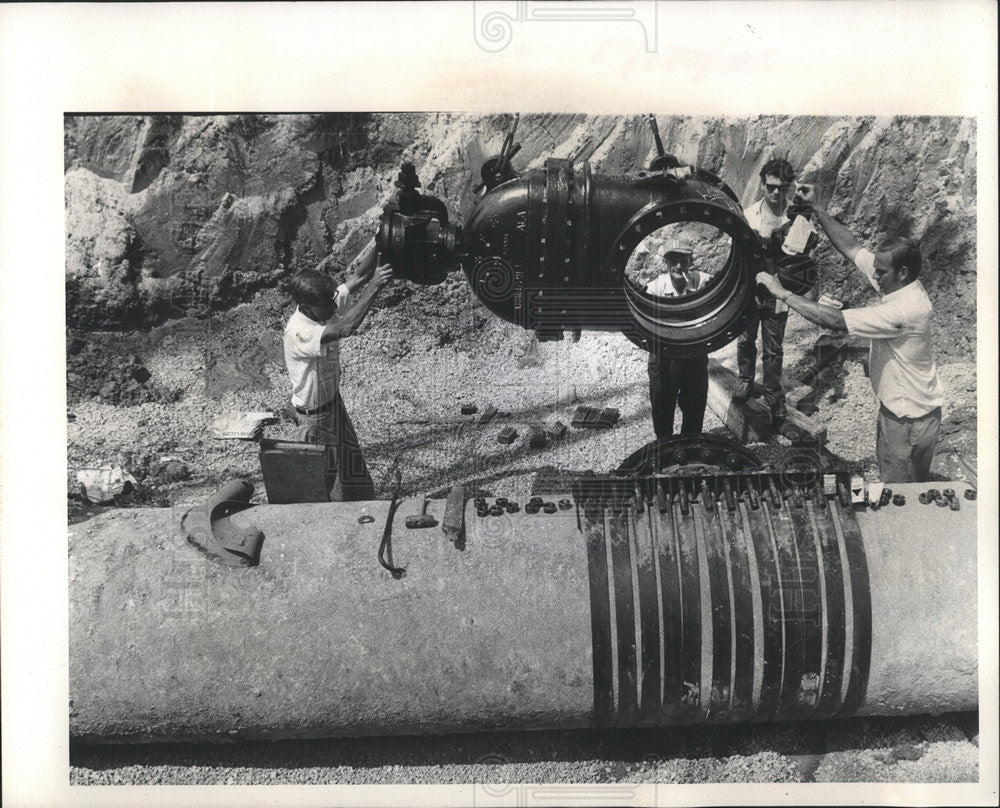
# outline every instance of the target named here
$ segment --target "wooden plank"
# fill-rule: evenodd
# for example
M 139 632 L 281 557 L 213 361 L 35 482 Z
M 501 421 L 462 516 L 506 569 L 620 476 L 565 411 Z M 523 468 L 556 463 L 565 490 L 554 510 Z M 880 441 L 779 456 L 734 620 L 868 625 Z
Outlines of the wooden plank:
M 788 385 L 783 383 L 787 405 L 803 411 L 805 402 L 809 401 L 811 406 L 811 400 L 817 392 L 814 387 L 803 384 Z
M 709 373 L 708 407 L 714 412 L 737 439 L 744 443 L 766 441 L 774 432 L 768 410 L 762 402 L 752 399 L 742 404 L 733 401 L 732 396 L 738 385 L 736 373 L 715 360 L 709 360 Z M 795 407 L 791 401 L 786 401 L 787 412 L 786 423 L 812 441 L 823 445 L 827 439 L 826 428 L 815 419 L 805 414 Z M 800 396 L 794 403 L 802 401 Z
M 825 444 L 827 440 L 827 432 L 825 427 L 814 418 L 804 413 L 792 406 L 786 404 L 786 408 L 787 412 L 786 421 L 802 432 L 813 442 L 820 444 Z
M 820 391 L 815 387 L 805 383 L 796 378 L 785 375 L 782 381 L 782 385 L 787 404 L 807 414 L 812 414 L 807 410 L 815 408 L 815 398 Z M 752 397 L 760 397 L 763 392 L 759 384 L 754 383 Z
M 975 467 L 970 464 L 959 452 L 955 451 L 954 456 L 958 463 L 965 472 L 971 485 L 978 488 L 977 473 Z
M 814 386 L 823 370 L 839 356 L 850 356 L 868 352 L 870 340 L 844 334 L 821 336 L 814 348 L 814 363 L 800 380 L 787 377 L 782 381 L 786 396 L 787 417 L 781 430 L 788 438 L 804 437 L 815 443 L 824 444 L 827 440 L 827 429 L 807 412 L 815 408 L 815 398 L 820 391 Z M 768 410 L 762 402 L 752 399 L 742 404 L 733 401 L 732 396 L 738 385 L 736 373 L 712 358 L 709 363 L 708 407 L 714 412 L 737 439 L 744 443 L 766 441 L 774 432 Z
M 846 359 L 853 358 L 862 360 L 863 364 L 867 362 L 867 356 L 870 349 L 870 340 L 852 335 L 842 334 L 824 334 L 817 341 L 812 350 L 813 363 L 806 371 L 801 379 L 801 383 L 815 386 L 822 373 L 839 357 Z
M 743 444 L 764 441 L 773 434 L 768 413 L 762 405 L 752 400 L 742 404 L 733 401 L 732 396 L 738 385 L 737 375 L 716 360 L 709 360 L 709 382 L 707 404 L 736 438 Z

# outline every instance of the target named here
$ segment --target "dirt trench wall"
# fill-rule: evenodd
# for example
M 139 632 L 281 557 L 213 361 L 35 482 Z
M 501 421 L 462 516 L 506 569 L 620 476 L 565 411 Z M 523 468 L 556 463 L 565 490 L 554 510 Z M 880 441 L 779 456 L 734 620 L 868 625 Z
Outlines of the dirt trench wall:
M 425 192 L 440 197 L 462 219 L 468 214 L 482 161 L 498 151 L 513 119 L 510 115 L 336 113 L 323 115 L 137 116 L 68 116 L 65 122 L 67 319 L 71 326 L 120 330 L 139 328 L 167 319 L 225 309 L 328 257 L 328 268 L 341 270 L 374 232 L 382 205 L 396 193 L 393 183 L 402 159 L 414 161 Z M 893 235 L 919 238 L 925 260 L 924 279 L 936 306 L 940 353 L 966 359 L 975 352 L 974 329 L 967 325 L 975 304 L 976 250 L 976 133 L 974 120 L 955 118 L 852 118 L 765 116 L 735 119 L 657 116 L 663 144 L 683 160 L 717 171 L 747 205 L 758 198 L 758 170 L 771 156 L 787 156 L 803 178 L 817 182 L 825 204 L 867 244 L 876 245 Z M 539 167 L 551 156 L 590 160 L 596 173 L 621 174 L 645 167 L 655 150 L 645 116 L 529 115 L 520 119 L 516 139 L 523 147 L 513 162 L 516 170 Z M 872 298 L 824 238 L 818 251 L 823 290 L 854 305 Z M 400 285 L 382 299 L 389 306 L 410 295 L 441 301 L 439 292 Z M 466 301 L 469 295 L 458 277 L 437 291 Z

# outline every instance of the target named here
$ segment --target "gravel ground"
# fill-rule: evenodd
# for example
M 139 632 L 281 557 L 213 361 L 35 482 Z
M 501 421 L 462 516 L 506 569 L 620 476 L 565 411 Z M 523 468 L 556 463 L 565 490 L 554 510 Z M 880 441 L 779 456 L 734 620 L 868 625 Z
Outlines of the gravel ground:
M 228 745 L 157 744 L 122 747 L 72 747 L 70 783 L 82 785 L 139 784 L 468 784 L 497 783 L 671 783 L 890 782 L 972 782 L 978 779 L 978 746 L 972 743 L 963 728 L 971 720 L 965 715 L 954 714 L 938 717 L 874 718 L 804 724 L 622 731 L 560 731 L 471 734 L 414 738 L 399 737 L 241 743 Z
M 433 300 L 439 316 L 427 317 L 429 290 L 421 289 L 398 305 L 373 312 L 360 333 L 342 345 L 342 390 L 381 497 L 389 495 L 392 463 L 400 463 L 406 492 L 435 491 L 455 481 L 527 474 L 538 468 L 606 472 L 654 437 L 648 411 L 646 356 L 620 335 L 586 331 L 579 340 L 538 343 L 530 333 L 482 313 L 463 287 L 448 289 L 449 301 Z M 278 292 L 268 291 L 250 303 L 206 321 L 185 320 L 157 329 L 146 339 L 144 363 L 167 400 L 122 407 L 89 399 L 71 403 L 68 456 L 70 470 L 128 459 L 176 457 L 190 468 L 190 479 L 162 486 L 172 504 L 193 504 L 224 481 L 238 475 L 254 481 L 264 497 L 254 443 L 213 439 L 207 434 L 214 415 L 229 410 L 271 410 L 283 414 L 288 384 L 280 352 L 280 334 L 290 309 Z M 834 363 L 823 379 L 814 417 L 828 429 L 828 449 L 845 463 L 873 475 L 876 401 L 857 352 Z M 942 480 L 964 476 L 952 457 L 956 450 L 975 466 L 976 428 L 976 370 L 974 357 L 968 362 L 942 365 L 939 369 L 947 397 L 935 472 Z M 527 425 L 560 421 L 568 426 L 577 404 L 618 408 L 622 416 L 614 430 L 569 430 L 567 437 L 540 450 L 527 447 Z M 806 368 L 821 332 L 792 313 L 787 332 L 785 366 L 792 372 Z M 510 413 L 488 425 L 425 422 L 459 418 L 463 402 Z M 766 456 L 790 443 L 778 437 L 750 448 Z M 520 436 L 510 447 L 496 443 L 496 433 L 510 424 Z M 293 426 L 285 415 L 282 422 L 267 429 L 270 437 L 291 437 Z M 717 417 L 706 411 L 705 432 L 729 435 Z M 713 355 L 731 367 L 735 365 L 735 343 Z M 558 403 L 568 388 L 576 389 L 576 404 Z M 419 317 L 430 326 L 413 330 Z

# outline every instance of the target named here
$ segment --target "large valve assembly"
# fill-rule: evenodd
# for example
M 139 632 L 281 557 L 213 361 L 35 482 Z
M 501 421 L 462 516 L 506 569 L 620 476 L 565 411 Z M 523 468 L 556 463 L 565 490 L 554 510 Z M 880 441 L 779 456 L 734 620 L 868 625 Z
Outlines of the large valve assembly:
M 384 209 L 376 241 L 382 256 L 393 263 L 397 276 L 421 284 L 440 284 L 451 270 L 462 269 L 477 297 L 493 314 L 548 338 L 565 330 L 620 331 L 645 350 L 662 349 L 679 358 L 712 352 L 736 338 L 754 301 L 755 273 L 768 267 L 766 246 L 746 222 L 736 194 L 716 175 L 704 169 L 684 165 L 662 148 L 654 120 L 650 117 L 659 154 L 646 169 L 627 176 L 595 176 L 586 160 L 580 168 L 570 159 L 549 158 L 543 167 L 517 176 L 509 162 L 518 149 L 509 134 L 500 155 L 483 163 L 481 193 L 464 227 L 453 223 L 443 202 L 418 190 L 420 183 L 412 164 L 404 163 L 397 180 L 398 198 Z M 729 255 L 708 284 L 693 294 L 675 298 L 655 297 L 625 275 L 628 259 L 646 237 L 667 225 L 690 222 L 709 224 L 729 237 Z

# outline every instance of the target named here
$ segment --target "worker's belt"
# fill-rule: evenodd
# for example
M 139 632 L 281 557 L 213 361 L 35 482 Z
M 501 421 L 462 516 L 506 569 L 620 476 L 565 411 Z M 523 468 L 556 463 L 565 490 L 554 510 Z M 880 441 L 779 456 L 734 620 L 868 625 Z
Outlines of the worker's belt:
M 318 415 L 329 411 L 333 406 L 333 401 L 330 401 L 314 409 L 308 409 L 302 408 L 296 405 L 293 405 L 295 411 L 301 415 L 310 416 Z
M 916 417 L 898 416 L 890 410 L 883 404 L 880 403 L 880 412 L 893 421 L 904 423 L 912 423 L 933 417 L 940 418 L 942 413 L 941 407 L 939 406 L 928 412 Z

